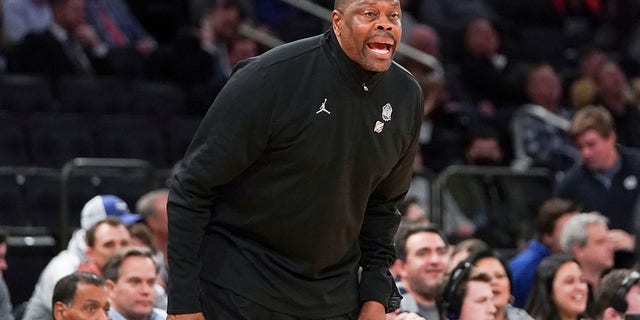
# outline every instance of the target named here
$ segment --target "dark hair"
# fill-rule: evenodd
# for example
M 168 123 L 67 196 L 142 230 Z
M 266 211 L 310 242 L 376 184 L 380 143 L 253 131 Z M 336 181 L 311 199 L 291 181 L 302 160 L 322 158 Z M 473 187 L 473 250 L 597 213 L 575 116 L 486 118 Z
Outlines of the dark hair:
M 139 222 L 131 225 L 128 228 L 131 237 L 139 239 L 143 243 L 153 251 L 157 250 L 153 247 L 153 236 L 152 232 L 148 226 L 143 223 Z
M 213 8 L 219 7 L 229 9 L 229 8 L 238 10 L 238 11 L 240 15 L 241 19 L 245 19 L 248 16 L 250 9 L 245 1 L 241 0 L 214 0 L 213 3 Z
M 125 247 L 117 251 L 109 257 L 105 264 L 102 268 L 102 273 L 104 278 L 112 281 L 117 282 L 120 275 L 121 267 L 122 263 L 129 257 L 146 257 L 150 259 L 153 263 L 157 273 L 158 271 L 158 266 L 153 258 L 152 250 L 142 247 L 128 246 L 130 247 Z
M 0 231 L 0 244 L 6 243 L 8 236 L 8 235 L 5 231 L 1 230 Z
M 124 226 L 124 223 L 118 218 L 114 216 L 106 216 L 108 217 L 96 223 L 86 231 L 85 238 L 88 247 L 93 247 L 95 244 L 95 233 L 98 227 L 103 224 L 107 224 L 111 226 L 116 227 L 122 225 Z
M 470 238 L 462 241 L 454 245 L 451 255 L 452 257 L 457 254 L 461 252 L 466 251 L 469 257 L 470 256 L 478 252 L 484 251 L 490 249 L 489 245 L 484 241 L 478 238 Z
M 637 272 L 630 269 L 617 269 L 611 271 L 602 278 L 599 291 L 597 294 L 594 310 L 596 316 L 600 317 L 607 308 L 610 307 L 621 313 L 625 313 L 628 307 L 626 299 L 626 295 L 632 286 L 638 284 L 640 275 Z
M 502 266 L 506 274 L 509 281 L 509 288 L 511 293 L 513 290 L 512 286 L 513 282 L 512 276 L 508 267 L 508 265 L 502 256 L 496 252 L 490 249 L 488 249 L 472 253 L 471 253 L 468 259 L 472 264 L 476 265 L 479 260 L 486 258 L 493 258 L 497 260 Z
M 52 310 L 56 302 L 61 302 L 70 307 L 74 299 L 78 284 L 84 283 L 85 284 L 90 284 L 95 286 L 104 287 L 105 283 L 104 279 L 98 275 L 91 273 L 78 271 L 61 278 L 55 285 L 52 298 Z
M 543 202 L 538 211 L 538 220 L 537 218 L 539 236 L 553 233 L 557 220 L 565 214 L 578 211 L 578 207 L 576 203 L 568 199 L 556 198 L 552 198 Z
M 461 262 L 445 277 L 445 281 L 441 287 L 437 296 L 437 307 L 442 319 L 446 318 L 452 320 L 459 318 L 466 293 L 468 281 L 478 281 L 490 283 L 492 278 L 487 272 L 479 268 L 475 267 L 468 259 Z
M 480 125 L 470 129 L 468 136 L 467 135 L 466 148 L 464 149 L 469 149 L 475 141 L 482 139 L 488 139 L 495 140 L 501 147 L 501 141 L 499 135 L 497 131 L 491 127 L 484 125 Z
M 525 306 L 525 310 L 536 320 L 559 320 L 558 315 L 558 311 L 556 306 L 552 299 L 553 293 L 553 281 L 559 268 L 566 263 L 571 262 L 579 263 L 571 255 L 563 253 L 552 255 L 543 259 L 537 268 L 534 276 L 530 293 Z
M 409 237 L 415 234 L 423 232 L 434 233 L 438 235 L 443 241 L 447 246 L 448 243 L 446 238 L 437 226 L 433 225 L 421 224 L 412 225 L 401 231 L 396 238 L 395 248 L 396 252 L 396 258 L 403 261 L 406 259 L 407 252 L 406 249 L 406 242 Z

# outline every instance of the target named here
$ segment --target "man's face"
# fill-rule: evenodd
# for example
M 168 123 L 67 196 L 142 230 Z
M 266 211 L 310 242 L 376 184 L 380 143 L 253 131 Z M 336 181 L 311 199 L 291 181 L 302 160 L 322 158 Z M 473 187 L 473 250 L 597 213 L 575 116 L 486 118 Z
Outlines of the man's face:
M 155 200 L 154 205 L 156 210 L 156 214 L 146 219 L 146 223 L 148 224 L 154 235 L 160 235 L 166 237 L 168 230 L 168 217 L 166 207 L 168 200 L 168 195 L 164 195 L 161 197 L 159 197 Z
M 591 269 L 598 269 L 603 271 L 613 266 L 614 261 L 613 256 L 614 251 L 612 245 L 607 236 L 609 231 L 608 227 L 601 223 L 593 223 L 586 226 L 587 242 L 583 247 L 575 246 L 575 256 L 583 267 Z
M 611 62 L 607 62 L 600 67 L 596 76 L 596 80 L 598 91 L 601 95 L 610 96 L 619 96 L 623 95 L 625 86 L 627 82 L 626 75 L 625 77 L 624 73 L 616 63 Z
M 79 283 L 77 286 L 75 296 L 70 306 L 67 305 L 61 302 L 56 302 L 53 312 L 55 320 L 104 320 L 108 319 L 108 311 L 110 307 L 107 290 L 105 287 L 86 283 Z
M 405 261 L 401 265 L 400 276 L 412 293 L 422 296 L 426 299 L 431 300 L 435 298 L 435 291 L 440 278 L 447 269 L 449 260 L 448 251 L 445 243 L 441 237 L 437 234 L 432 232 L 420 232 L 411 235 L 407 239 L 405 247 L 407 252 Z
M 70 31 L 75 30 L 79 26 L 85 24 L 85 4 L 84 0 L 68 0 L 64 3 L 60 4 L 59 15 L 59 22 L 62 27 Z
M 491 58 L 493 55 L 498 53 L 500 46 L 500 39 L 496 31 L 492 25 L 491 22 L 485 19 L 477 19 L 471 22 L 470 22 L 466 29 L 465 36 L 465 41 L 466 49 L 472 54 L 477 57 L 487 58 Z
M 239 27 L 245 21 L 239 8 L 231 6 L 227 7 L 221 6 L 212 11 L 211 17 L 213 32 L 217 38 L 216 40 L 227 42 L 231 41 L 237 35 Z
M 493 303 L 493 295 L 491 287 L 489 283 L 480 281 L 467 281 L 466 293 L 463 301 L 459 320 L 491 320 L 495 319 L 496 308 Z
M 498 165 L 502 160 L 502 151 L 499 142 L 494 138 L 476 138 L 469 147 L 467 151 L 467 159 L 470 164 L 479 165 Z
M 591 129 L 586 131 L 578 136 L 576 139 L 576 145 L 579 151 L 580 156 L 587 167 L 593 170 L 606 170 L 613 166 L 616 156 L 615 140 L 616 142 L 615 134 L 611 134 L 607 137 L 603 137 L 595 130 Z
M 346 55 L 361 66 L 364 70 L 379 72 L 387 70 L 392 62 L 392 58 L 400 43 L 402 33 L 401 22 L 401 8 L 398 0 L 347 0 L 345 5 L 332 12 L 332 21 L 333 29 L 342 48 Z
M 131 241 L 129 232 L 124 225 L 113 226 L 106 223 L 103 223 L 96 228 L 95 233 L 95 241 L 94 246 L 87 249 L 87 256 L 102 269 L 107 259 L 117 250 L 128 245 Z
M 151 258 L 138 256 L 132 256 L 125 259 L 120 268 L 120 275 L 116 282 L 107 279 L 107 284 L 113 308 L 127 319 L 132 319 L 143 318 L 151 313 L 153 308 L 156 296 L 154 289 L 157 275 L 155 266 Z
M 7 246 L 7 244 L 6 243 L 2 243 L 1 245 L 0 243 L 0 277 L 4 276 L 3 275 L 4 270 L 8 269 L 8 264 L 6 260 Z
M 562 97 L 562 83 L 559 77 L 552 67 L 546 65 L 540 67 L 531 73 L 527 87 L 527 92 L 531 102 L 535 103 L 547 108 L 556 107 Z
M 545 244 L 549 247 L 552 253 L 558 253 L 563 251 L 560 244 L 560 240 L 563 228 L 566 222 L 578 213 L 566 213 L 559 217 L 556 221 L 554 227 L 553 232 L 546 242 Z

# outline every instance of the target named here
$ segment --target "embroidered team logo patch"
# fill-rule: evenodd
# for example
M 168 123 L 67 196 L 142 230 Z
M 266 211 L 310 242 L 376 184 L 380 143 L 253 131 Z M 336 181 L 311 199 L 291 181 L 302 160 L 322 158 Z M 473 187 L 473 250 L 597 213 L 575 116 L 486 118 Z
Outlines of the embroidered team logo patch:
M 384 127 L 384 123 L 380 121 L 376 121 L 374 128 L 374 132 L 377 133 L 381 133 Z
M 393 111 L 391 106 L 389 102 L 382 107 L 382 119 L 385 121 L 389 121 L 391 120 L 391 116 Z

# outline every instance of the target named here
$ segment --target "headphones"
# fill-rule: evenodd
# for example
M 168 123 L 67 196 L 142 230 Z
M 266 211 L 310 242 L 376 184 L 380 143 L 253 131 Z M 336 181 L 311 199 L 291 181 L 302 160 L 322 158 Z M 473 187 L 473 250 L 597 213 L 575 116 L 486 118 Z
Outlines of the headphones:
M 636 271 L 632 271 L 628 276 L 624 278 L 612 299 L 611 303 L 611 307 L 618 311 L 618 312 L 625 313 L 628 307 L 628 304 L 625 297 L 628 292 L 631 288 L 633 286 L 639 282 L 640 278 L 640 274 Z
M 460 263 L 451 271 L 451 275 L 444 289 L 443 295 L 443 299 L 441 303 L 445 316 L 450 320 L 457 320 L 460 316 L 464 297 L 458 292 L 458 288 L 463 281 L 467 279 L 473 265 L 470 261 L 466 260 Z

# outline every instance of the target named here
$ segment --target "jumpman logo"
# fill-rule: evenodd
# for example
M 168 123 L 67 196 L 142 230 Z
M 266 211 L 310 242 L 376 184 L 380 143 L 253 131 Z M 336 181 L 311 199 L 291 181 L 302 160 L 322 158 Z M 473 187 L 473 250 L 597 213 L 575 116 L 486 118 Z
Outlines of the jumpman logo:
M 320 109 L 315 113 L 318 114 L 322 112 L 326 112 L 328 114 L 332 113 L 331 112 L 327 110 L 325 105 L 327 101 L 326 97 L 320 107 Z

